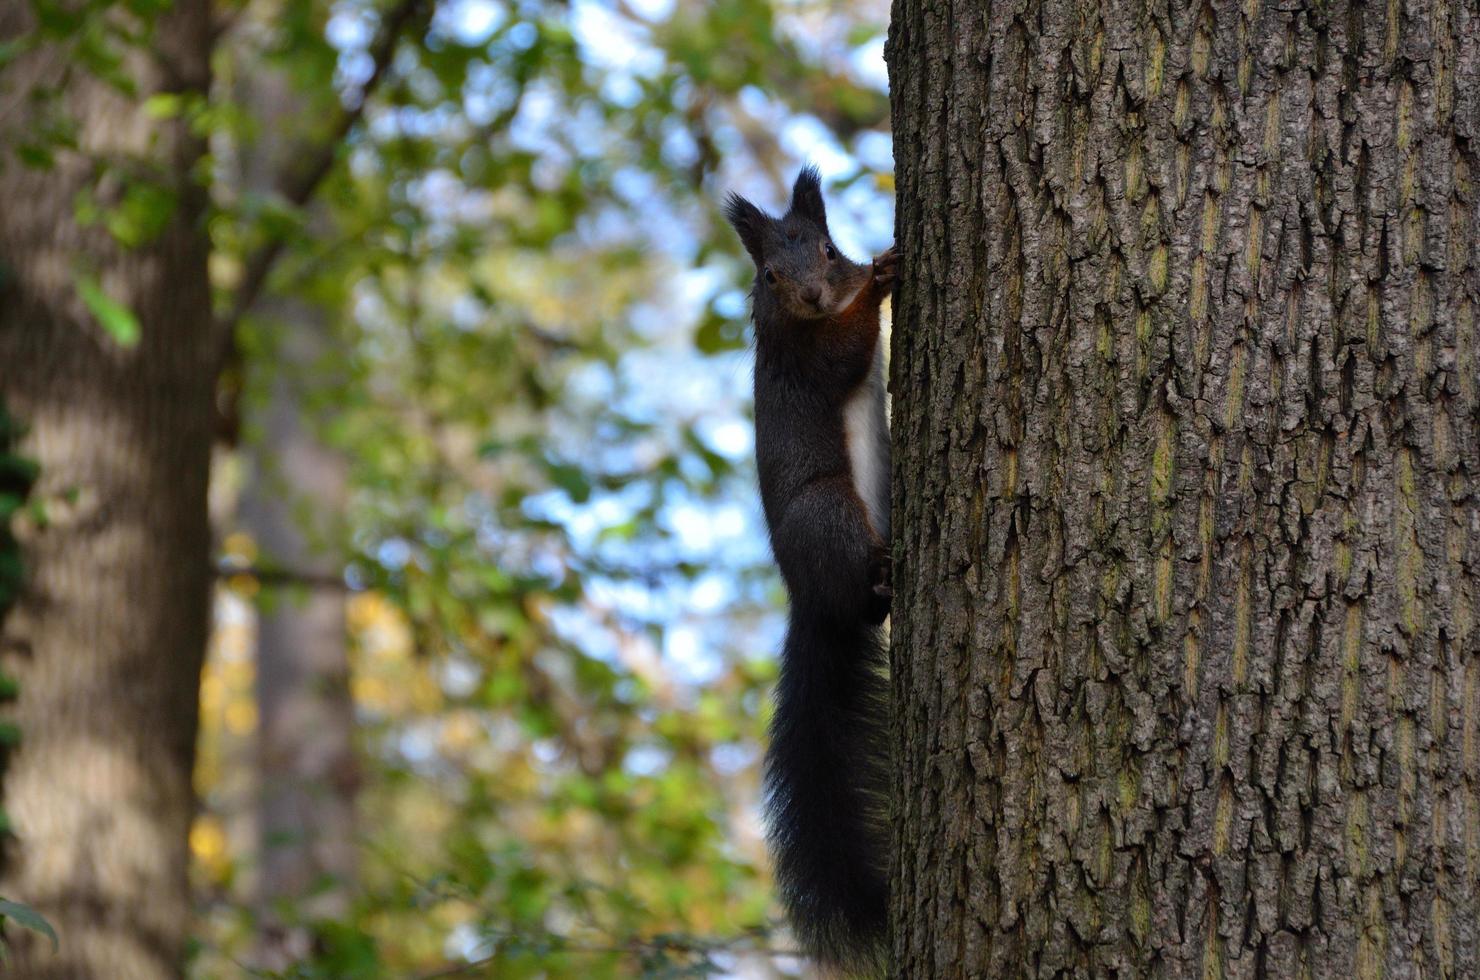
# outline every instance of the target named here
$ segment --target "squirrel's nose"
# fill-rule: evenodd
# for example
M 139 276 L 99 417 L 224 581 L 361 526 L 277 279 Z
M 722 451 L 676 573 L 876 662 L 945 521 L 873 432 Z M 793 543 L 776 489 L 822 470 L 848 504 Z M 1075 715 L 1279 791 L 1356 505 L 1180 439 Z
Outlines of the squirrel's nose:
M 815 305 L 820 301 L 821 295 L 820 287 L 813 286 L 804 290 L 803 295 L 803 299 L 807 302 Z

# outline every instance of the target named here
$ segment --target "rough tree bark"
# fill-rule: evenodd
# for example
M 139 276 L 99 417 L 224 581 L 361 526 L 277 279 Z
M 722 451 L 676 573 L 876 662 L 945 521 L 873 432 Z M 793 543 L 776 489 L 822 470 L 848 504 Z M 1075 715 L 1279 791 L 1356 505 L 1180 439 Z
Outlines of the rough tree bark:
M 206 499 L 214 375 L 204 218 L 206 194 L 191 175 L 204 148 L 183 121 L 149 118 L 139 105 L 155 91 L 205 93 L 209 80 L 209 3 L 178 0 L 157 20 L 154 52 L 128 57 L 138 91 L 130 96 L 82 71 L 49 45 L 6 65 L 0 99 L 0 384 L 9 408 L 30 427 L 22 450 L 41 464 L 37 496 L 48 504 L 51 522 L 23 539 L 29 586 L 6 625 L 2 667 L 20 683 L 13 717 L 24 741 L 5 775 L 5 807 L 13 819 L 15 840 L 7 850 L 0 895 L 36 906 L 61 935 L 60 953 L 24 934 L 14 934 L 16 959 L 6 963 L 6 976 L 148 980 L 178 976 L 190 917 L 187 869 L 199 668 L 207 633 L 210 572 Z M 71 219 L 79 191 L 90 187 L 105 204 L 129 181 L 154 180 L 176 199 L 168 220 L 150 242 L 125 250 L 101 226 L 81 227 Z M 29 96 L 38 89 L 58 88 L 60 109 L 76 121 L 80 152 L 59 152 L 53 169 L 27 167 L 11 149 L 40 130 L 50 103 Z M 143 328 L 136 347 L 121 347 L 98 326 L 78 296 L 77 274 L 95 274 L 103 289 L 134 312 Z M 0 3 L 0 40 L 15 39 L 31 28 L 29 4 Z M 93 161 L 99 158 L 127 167 L 98 183 Z
M 1480 506 L 1480 334 L 1480 12 L 1455 0 L 1309 3 L 896 0 L 889 44 L 903 266 L 892 337 L 897 545 L 893 669 L 901 757 L 894 875 L 895 973 L 902 976 L 1474 977 L 1480 974 Z

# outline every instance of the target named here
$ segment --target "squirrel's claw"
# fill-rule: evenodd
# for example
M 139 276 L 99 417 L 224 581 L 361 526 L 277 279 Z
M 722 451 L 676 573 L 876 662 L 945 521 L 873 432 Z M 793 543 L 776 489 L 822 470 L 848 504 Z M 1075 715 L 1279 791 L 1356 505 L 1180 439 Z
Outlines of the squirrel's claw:
M 892 586 L 892 556 L 886 550 L 875 556 L 870 567 L 870 584 L 872 596 L 869 603 L 869 619 L 876 623 L 881 623 L 888 617 L 894 593 Z
M 895 282 L 898 257 L 897 247 L 892 246 L 872 260 L 872 279 L 875 284 L 882 287 L 888 287 Z

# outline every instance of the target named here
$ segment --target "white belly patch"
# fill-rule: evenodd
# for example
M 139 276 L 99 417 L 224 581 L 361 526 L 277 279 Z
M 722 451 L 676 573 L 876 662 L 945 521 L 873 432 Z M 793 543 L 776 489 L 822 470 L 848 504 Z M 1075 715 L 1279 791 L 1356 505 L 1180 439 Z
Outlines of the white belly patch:
M 880 409 L 883 382 L 881 366 L 877 360 L 868 378 L 849 399 L 844 407 L 843 417 L 846 443 L 854 489 L 864 503 L 870 522 L 876 533 L 887 539 L 889 532 L 889 515 L 887 511 L 887 482 L 890 476 L 887 470 L 887 432 L 883 431 L 886 422 Z

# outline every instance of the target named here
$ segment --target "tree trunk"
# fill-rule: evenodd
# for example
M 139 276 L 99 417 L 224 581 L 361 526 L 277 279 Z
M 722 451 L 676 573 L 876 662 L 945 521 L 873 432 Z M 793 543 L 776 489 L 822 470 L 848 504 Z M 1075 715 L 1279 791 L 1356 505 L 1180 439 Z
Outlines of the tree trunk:
M 20 692 L 13 716 L 24 741 L 5 777 L 4 804 L 14 823 L 0 894 L 36 906 L 58 929 L 61 952 L 18 932 L 7 977 L 153 980 L 179 976 L 190 917 L 187 871 L 199 669 L 207 633 L 210 580 L 206 498 L 214 375 L 204 216 L 207 195 L 192 173 L 204 149 L 183 121 L 151 118 L 139 105 L 156 91 L 205 93 L 209 79 L 209 3 L 179 0 L 155 22 L 152 51 L 129 54 L 124 67 L 138 85 L 132 96 L 93 77 L 53 46 L 24 55 L 4 68 L 0 107 L 0 381 L 8 407 L 31 429 L 21 449 L 41 464 L 40 497 L 51 519 L 24 539 L 29 588 L 6 625 L 2 669 L 18 679 Z M 175 201 L 159 232 L 134 248 L 124 249 L 101 225 L 82 227 L 72 219 L 79 191 L 92 187 L 99 199 L 151 180 Z M 143 329 L 136 346 L 123 347 L 95 322 L 74 285 L 78 275 L 93 274 L 110 297 L 132 309 Z M 59 150 L 52 169 L 28 167 L 12 149 L 42 132 L 53 107 L 74 118 L 80 151 Z M 29 4 L 0 4 L 0 39 L 15 39 L 31 29 Z M 125 168 L 96 182 L 99 159 Z M 56 103 L 29 96 L 46 87 L 58 91 Z
M 1432 0 L 1317 4 L 1042 1 L 1011 5 L 897 0 L 889 46 L 903 263 L 892 336 L 897 525 L 893 665 L 900 757 L 893 901 L 895 973 L 902 976 L 1474 977 L 1480 974 L 1480 541 L 1480 341 L 1475 324 L 1480 287 L 1480 17 L 1472 3 Z
M 345 625 L 345 592 L 330 583 L 344 572 L 339 522 L 347 502 L 346 460 L 321 440 L 308 421 L 316 389 L 328 389 L 341 380 L 332 363 L 335 347 L 332 327 L 323 311 L 298 298 L 270 297 L 258 303 L 258 318 L 274 330 L 269 355 L 254 366 L 268 376 L 258 383 L 266 398 L 247 397 L 253 444 L 250 451 L 251 480 L 241 506 L 242 524 L 256 542 L 261 567 L 285 573 L 276 586 L 272 576 L 264 577 L 266 601 L 258 606 L 257 635 L 258 759 L 259 793 L 258 966 L 281 970 L 311 952 L 309 934 L 300 922 L 346 914 L 356 869 L 355 794 L 358 778 Z M 277 193 L 276 176 L 291 169 L 291 155 L 322 114 L 308 112 L 284 73 L 258 70 L 243 79 L 243 101 L 264 124 L 243 158 L 245 188 L 262 196 Z
M 358 780 L 345 627 L 345 591 L 328 583 L 343 573 L 335 524 L 345 505 L 346 478 L 344 460 L 318 438 L 304 419 L 307 377 L 321 378 L 322 362 L 332 348 L 329 325 L 322 313 L 294 300 L 262 302 L 263 315 L 284 322 L 286 329 L 267 397 L 255 413 L 261 432 L 251 452 L 252 480 L 242 504 L 242 525 L 256 541 L 261 567 L 284 570 L 288 587 L 274 586 L 269 575 L 257 621 L 258 775 L 259 906 L 259 965 L 281 970 L 310 952 L 307 933 L 277 913 L 286 901 L 302 920 L 346 914 L 356 868 L 355 795 Z

